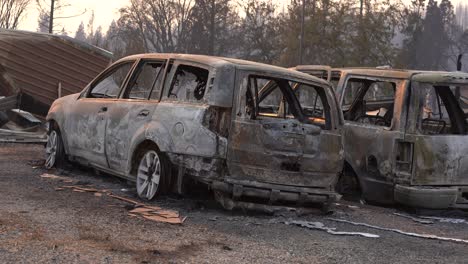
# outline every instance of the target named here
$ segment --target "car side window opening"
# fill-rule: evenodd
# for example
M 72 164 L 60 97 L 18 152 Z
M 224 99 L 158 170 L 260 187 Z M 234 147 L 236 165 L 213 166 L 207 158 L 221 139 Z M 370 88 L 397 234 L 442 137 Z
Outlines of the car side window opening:
M 306 84 L 296 84 L 294 89 L 294 93 L 299 102 L 301 106 L 302 112 L 308 119 L 312 123 L 321 127 L 325 129 L 330 126 L 329 122 L 330 118 L 330 113 L 326 97 L 325 91 L 320 87 L 313 86 Z M 288 115 L 289 116 L 291 115 L 289 109 L 287 109 Z
M 246 112 L 252 119 L 273 118 L 287 118 L 284 109 L 280 109 L 281 105 L 287 105 L 294 100 L 296 100 L 293 95 L 290 81 L 279 79 L 275 79 L 267 77 L 254 76 L 250 76 L 248 80 L 248 84 L 246 98 Z M 296 110 L 294 117 L 298 117 L 299 113 Z M 284 91 L 292 91 L 289 95 Z
M 270 90 L 265 94 L 261 97 L 258 103 L 258 111 L 257 115 L 261 116 L 276 117 L 285 117 L 284 114 L 279 112 L 281 103 L 284 99 L 283 94 L 276 81 L 272 81 L 270 84 L 270 80 L 264 79 L 254 78 L 250 78 L 251 87 L 259 87 L 261 88 L 268 84 L 271 86 Z
M 133 65 L 133 62 L 127 62 L 119 65 L 108 73 L 105 77 L 99 80 L 92 85 L 90 92 L 88 96 L 90 98 L 115 98 L 119 95 L 120 89 L 128 74 Z
M 326 96 L 323 88 L 315 87 L 309 85 L 286 80 L 276 79 L 271 79 L 264 77 L 250 77 L 246 97 L 246 113 L 253 119 L 273 118 L 290 119 L 297 119 L 303 122 L 320 126 L 323 128 L 331 127 L 329 115 L 330 114 L 328 105 L 327 103 L 325 108 L 323 102 L 326 102 Z M 291 93 L 287 93 L 288 89 Z
M 161 91 L 161 83 L 164 70 L 164 64 L 160 62 L 145 62 L 139 69 L 136 77 L 131 80 L 129 87 L 122 98 L 129 99 L 143 99 L 145 100 L 149 98 L 151 93 L 151 99 L 158 99 Z
M 466 122 L 468 110 L 467 106 L 468 86 L 454 87 L 456 86 L 436 86 L 429 84 L 420 84 L 420 88 L 423 96 L 423 103 L 418 121 L 418 128 L 421 133 L 427 135 L 467 134 Z
M 311 117 L 325 118 L 324 115 L 324 109 L 322 99 L 318 93 L 316 88 L 312 86 L 304 84 L 298 84 L 295 89 L 294 92 L 300 103 L 303 112 L 306 116 Z
M 396 82 L 371 80 L 367 79 L 352 78 L 347 82 L 344 93 L 342 107 L 344 114 L 345 120 L 380 126 L 390 127 L 393 118 L 396 89 Z
M 209 71 L 205 69 L 198 67 L 186 65 L 179 65 L 174 75 L 168 95 L 168 98 L 173 99 L 180 101 L 185 101 L 194 102 L 201 101 L 204 97 L 208 82 L 209 75 Z

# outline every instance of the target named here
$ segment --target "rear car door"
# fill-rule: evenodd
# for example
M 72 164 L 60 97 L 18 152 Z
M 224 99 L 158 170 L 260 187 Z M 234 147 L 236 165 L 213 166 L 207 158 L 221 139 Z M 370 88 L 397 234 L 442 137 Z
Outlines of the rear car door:
M 397 79 L 349 75 L 345 81 L 345 86 L 341 98 L 341 102 L 345 120 L 344 130 L 345 154 L 346 159 L 358 176 L 365 199 L 382 202 L 393 202 L 393 189 L 396 158 L 395 150 L 404 139 L 406 112 L 402 112 L 407 82 Z
M 70 154 L 73 156 L 84 159 L 89 163 L 98 167 L 108 168 L 106 155 L 105 140 L 108 117 L 108 111 L 115 106 L 115 102 L 120 92 L 121 88 L 124 84 L 133 66 L 134 61 L 126 61 L 113 66 L 107 70 L 96 79 L 80 97 L 77 102 L 71 106 L 70 116 L 66 120 L 66 127 L 71 131 L 68 135 Z
M 329 187 L 334 178 L 330 177 L 330 181 L 324 181 L 316 172 L 321 171 L 309 162 L 319 162 L 317 138 L 312 140 L 323 131 L 319 126 L 303 120 L 303 116 L 300 106 L 288 80 L 274 78 L 262 75 L 256 75 L 240 71 L 237 76 L 237 86 L 239 86 L 236 97 L 236 116 L 232 121 L 229 146 L 228 147 L 228 160 L 231 177 L 236 180 L 242 180 L 289 185 L 313 187 Z M 305 148 L 306 142 L 310 145 Z
M 116 103 L 109 111 L 109 120 L 107 124 L 106 135 L 106 151 L 110 167 L 113 170 L 123 173 L 127 170 L 126 166 L 131 155 L 130 151 L 132 142 L 139 137 L 144 137 L 145 129 L 147 124 L 151 119 L 160 99 L 163 79 L 165 72 L 165 66 L 166 64 L 164 60 L 140 60 L 120 98 Z
M 457 83 L 441 83 L 429 82 L 430 74 L 418 74 L 413 77 L 412 86 L 412 92 L 415 96 L 410 113 L 412 123 L 406 136 L 408 142 L 414 145 L 414 157 L 412 173 L 411 184 L 419 186 L 464 186 L 463 191 L 465 192 L 464 203 L 468 203 L 468 174 L 468 159 L 466 155 L 468 151 L 467 136 L 468 130 L 467 126 L 468 108 L 468 83 L 461 81 Z

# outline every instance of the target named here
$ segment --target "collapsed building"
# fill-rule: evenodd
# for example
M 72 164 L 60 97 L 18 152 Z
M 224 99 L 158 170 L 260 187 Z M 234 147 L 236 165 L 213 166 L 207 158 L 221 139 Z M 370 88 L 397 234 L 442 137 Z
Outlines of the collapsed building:
M 35 139 L 39 133 L 41 138 L 45 136 L 41 126 L 41 117 L 45 117 L 53 101 L 60 97 L 79 92 L 94 78 L 112 62 L 112 53 L 78 40 L 65 36 L 23 31 L 0 29 L 0 141 L 15 141 L 19 138 L 23 139 Z
M 94 77 L 109 65 L 112 60 L 112 53 L 69 37 L 56 35 L 23 31 L 0 29 L 0 97 L 5 97 L 0 102 L 0 107 L 4 110 L 15 107 L 45 117 L 52 102 L 59 97 L 81 91 Z

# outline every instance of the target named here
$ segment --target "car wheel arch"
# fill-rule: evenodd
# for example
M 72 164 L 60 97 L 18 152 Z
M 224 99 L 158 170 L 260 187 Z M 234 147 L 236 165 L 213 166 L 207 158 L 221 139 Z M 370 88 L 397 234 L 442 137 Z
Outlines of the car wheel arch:
M 139 155 L 142 151 L 143 150 L 153 147 L 159 151 L 161 153 L 165 154 L 165 151 L 160 148 L 158 144 L 154 141 L 150 139 L 144 139 L 133 147 L 130 152 L 130 158 L 128 162 L 128 172 L 129 176 L 135 176 L 135 170 L 138 166 L 139 160 Z
M 361 194 L 362 194 L 364 190 L 363 188 L 362 181 L 358 173 L 356 173 L 356 171 L 352 163 L 347 160 L 345 160 L 344 164 L 343 171 L 340 176 L 336 185 L 337 187 L 344 178 L 350 178 L 355 180 L 357 185 L 358 186 L 356 186 Z
M 59 123 L 55 118 L 50 118 L 46 120 L 49 126 L 49 131 L 53 128 L 57 129 L 62 139 L 63 147 L 64 145 L 64 150 L 66 155 L 69 155 L 69 152 L 68 143 L 66 139 L 66 135 L 64 135 L 62 128 Z

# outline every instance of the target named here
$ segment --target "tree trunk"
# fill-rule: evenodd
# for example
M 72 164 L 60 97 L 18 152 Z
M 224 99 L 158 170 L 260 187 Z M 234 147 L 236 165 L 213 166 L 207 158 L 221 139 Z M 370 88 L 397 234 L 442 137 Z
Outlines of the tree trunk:
M 55 0 L 51 0 L 51 7 L 49 19 L 49 33 L 52 34 L 53 34 L 53 22 L 54 18 Z
M 216 20 L 216 0 L 211 0 L 210 22 L 210 37 L 208 47 L 208 54 L 210 55 L 214 55 L 214 49 L 216 29 L 216 24 L 215 26 Z

